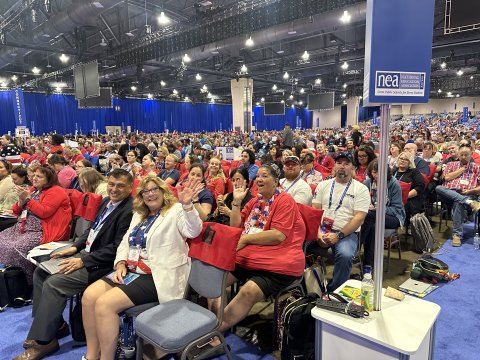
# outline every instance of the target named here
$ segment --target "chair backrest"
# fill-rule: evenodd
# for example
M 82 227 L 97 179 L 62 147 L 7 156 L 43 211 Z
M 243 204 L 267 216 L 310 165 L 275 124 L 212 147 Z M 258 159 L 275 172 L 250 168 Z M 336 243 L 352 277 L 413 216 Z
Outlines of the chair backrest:
M 408 200 L 408 195 L 411 188 L 411 183 L 407 183 L 402 181 L 399 181 L 400 186 L 402 191 L 402 202 L 405 206 Z
M 318 230 L 320 226 L 323 214 L 323 210 L 314 208 L 303 204 L 297 203 L 298 208 L 301 216 L 305 224 L 306 228 L 306 233 L 305 240 L 316 240 L 318 236 Z
M 200 295 L 208 299 L 218 298 L 222 296 L 225 288 L 225 286 L 227 271 L 218 268 L 212 265 L 210 265 L 197 259 L 192 258 L 192 265 L 188 282 L 192 289 L 196 291 Z
M 434 177 L 436 173 L 436 171 L 437 165 L 433 164 L 429 164 L 430 173 L 428 177 L 428 182 L 431 183 L 429 182 L 433 181 Z

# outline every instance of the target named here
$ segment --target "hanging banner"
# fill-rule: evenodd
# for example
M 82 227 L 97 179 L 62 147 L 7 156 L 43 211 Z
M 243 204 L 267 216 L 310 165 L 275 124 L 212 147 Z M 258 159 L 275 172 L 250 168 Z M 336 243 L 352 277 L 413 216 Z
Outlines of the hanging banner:
M 15 97 L 14 106 L 14 112 L 16 124 L 16 126 L 24 127 L 27 125 L 26 122 L 26 115 L 25 110 L 24 97 L 23 90 L 21 89 L 14 89 L 13 92 Z
M 382 0 L 367 0 L 364 78 L 364 106 L 397 103 L 428 103 L 429 93 L 430 69 L 431 64 L 433 27 L 435 0 L 404 0 L 400 1 Z M 406 54 L 415 54 L 415 56 L 406 56 Z
M 377 125 L 377 113 L 375 110 L 373 113 L 372 123 L 373 125 Z
M 463 107 L 463 122 L 465 122 L 463 123 L 468 122 L 469 118 L 468 107 Z

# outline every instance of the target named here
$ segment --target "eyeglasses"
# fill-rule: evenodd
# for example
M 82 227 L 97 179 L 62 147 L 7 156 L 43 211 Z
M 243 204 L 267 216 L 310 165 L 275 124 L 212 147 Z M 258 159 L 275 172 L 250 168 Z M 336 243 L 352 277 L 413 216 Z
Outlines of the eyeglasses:
M 160 190 L 160 188 L 158 187 L 154 187 L 150 189 L 145 189 L 140 192 L 140 194 L 144 197 L 149 194 L 157 194 Z
M 368 158 L 368 155 L 358 155 L 358 158 Z
M 409 159 L 407 158 L 402 157 L 398 158 L 398 160 L 409 161 Z

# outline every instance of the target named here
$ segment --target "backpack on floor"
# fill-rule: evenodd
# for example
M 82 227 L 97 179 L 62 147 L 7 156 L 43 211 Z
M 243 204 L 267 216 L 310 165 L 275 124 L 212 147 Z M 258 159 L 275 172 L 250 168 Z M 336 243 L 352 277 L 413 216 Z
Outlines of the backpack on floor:
M 29 299 L 29 291 L 27 279 L 24 271 L 22 268 L 14 266 L 9 266 L 0 268 L 0 311 L 3 311 L 7 306 L 16 307 L 20 307 L 32 303 Z
M 410 224 L 412 235 L 414 242 L 414 248 L 417 253 L 430 252 L 432 251 L 434 241 L 433 230 L 427 218 L 424 213 L 418 213 L 411 217 Z
M 283 314 L 283 325 L 281 341 L 281 360 L 313 360 L 315 356 L 315 320 L 311 315 L 311 311 L 316 305 L 316 301 L 319 296 L 315 293 L 310 293 L 292 302 L 285 307 Z
M 74 340 L 79 343 L 84 343 L 86 340 L 85 331 L 84 331 L 82 315 L 81 293 L 71 296 L 70 300 L 69 323 L 71 331 L 71 335 Z

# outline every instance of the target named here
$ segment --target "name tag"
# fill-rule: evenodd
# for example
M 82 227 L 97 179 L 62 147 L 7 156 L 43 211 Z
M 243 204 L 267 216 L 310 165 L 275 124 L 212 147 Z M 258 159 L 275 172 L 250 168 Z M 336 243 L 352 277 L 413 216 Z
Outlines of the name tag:
M 20 216 L 20 219 L 26 219 L 27 215 L 27 210 L 25 210 L 27 209 L 23 210 Z
M 135 271 L 137 267 L 140 256 L 141 247 L 137 246 L 130 246 L 129 249 L 128 257 L 127 262 L 127 266 L 129 271 Z
M 92 229 L 90 229 L 89 234 L 87 238 L 85 250 L 86 252 L 90 252 L 92 244 L 94 241 L 96 236 L 96 232 Z
M 468 185 L 469 183 L 470 182 L 466 179 L 462 179 L 458 182 L 462 185 Z

